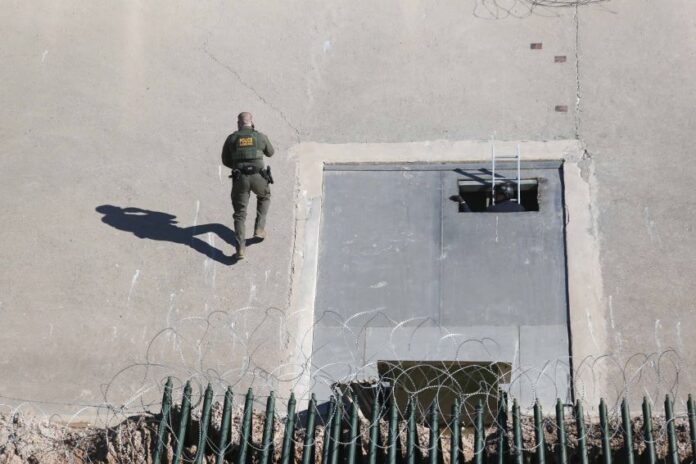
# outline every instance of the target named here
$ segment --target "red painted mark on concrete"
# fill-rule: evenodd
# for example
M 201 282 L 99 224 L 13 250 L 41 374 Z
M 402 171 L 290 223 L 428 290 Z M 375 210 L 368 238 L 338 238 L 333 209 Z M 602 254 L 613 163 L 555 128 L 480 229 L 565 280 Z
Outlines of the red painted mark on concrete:
M 568 110 L 568 106 L 566 105 L 556 105 L 555 107 L 555 111 L 558 112 L 567 112 Z
M 531 49 L 539 50 L 542 49 L 542 43 L 531 43 L 530 46 Z
M 566 62 L 567 59 L 565 55 L 561 55 L 563 56 L 555 56 L 554 58 L 554 62 L 557 63 L 562 63 Z

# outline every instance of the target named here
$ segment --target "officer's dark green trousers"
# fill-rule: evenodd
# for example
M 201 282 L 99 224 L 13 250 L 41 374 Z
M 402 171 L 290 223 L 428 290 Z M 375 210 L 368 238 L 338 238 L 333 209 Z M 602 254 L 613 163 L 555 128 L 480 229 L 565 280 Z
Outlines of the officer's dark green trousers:
M 246 215 L 251 191 L 257 196 L 257 214 L 255 224 L 255 229 L 265 229 L 266 217 L 270 204 L 271 194 L 269 185 L 265 178 L 258 173 L 250 175 L 240 175 L 239 178 L 233 180 L 233 186 L 231 196 L 234 212 L 234 227 L 239 247 L 244 248 L 246 235 L 245 224 Z

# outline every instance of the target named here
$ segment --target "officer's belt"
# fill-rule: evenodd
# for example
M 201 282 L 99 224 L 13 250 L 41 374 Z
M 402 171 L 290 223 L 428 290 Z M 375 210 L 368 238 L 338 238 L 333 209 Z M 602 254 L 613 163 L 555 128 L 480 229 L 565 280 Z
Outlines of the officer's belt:
M 257 166 L 251 165 L 243 165 L 245 166 L 240 166 L 237 168 L 240 172 L 241 174 L 246 175 L 251 175 L 259 173 L 261 170 L 261 168 Z

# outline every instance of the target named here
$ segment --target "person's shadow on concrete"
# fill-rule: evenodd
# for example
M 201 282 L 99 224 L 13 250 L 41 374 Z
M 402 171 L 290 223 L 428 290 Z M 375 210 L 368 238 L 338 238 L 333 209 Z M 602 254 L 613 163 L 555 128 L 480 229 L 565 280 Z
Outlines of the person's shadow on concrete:
M 225 256 L 222 251 L 196 236 L 208 233 L 214 233 L 230 245 L 236 248 L 237 244 L 234 232 L 222 224 L 214 223 L 182 228 L 177 226 L 176 216 L 166 213 L 133 207 L 127 207 L 123 208 L 111 205 L 102 205 L 95 208 L 97 212 L 104 215 L 101 221 L 117 229 L 132 233 L 139 238 L 171 242 L 189 246 L 197 251 L 222 264 L 229 265 L 234 264 L 237 260 L 233 257 Z M 247 246 L 256 242 L 247 239 Z

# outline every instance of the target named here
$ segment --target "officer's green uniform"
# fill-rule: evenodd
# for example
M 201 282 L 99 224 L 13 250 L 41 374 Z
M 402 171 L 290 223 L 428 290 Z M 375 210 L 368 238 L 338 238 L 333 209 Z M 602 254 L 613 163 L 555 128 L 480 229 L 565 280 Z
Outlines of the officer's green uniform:
M 270 157 L 274 154 L 274 150 L 267 136 L 249 127 L 245 127 L 228 136 L 224 144 L 222 152 L 222 163 L 229 168 L 241 171 L 233 180 L 233 185 L 231 196 L 234 212 L 234 227 L 239 249 L 245 249 L 245 222 L 248 204 L 251 190 L 257 197 L 257 213 L 254 232 L 265 229 L 266 216 L 269 208 L 271 195 L 269 183 L 259 172 L 264 168 L 263 155 Z M 244 174 L 245 170 L 254 172 Z

